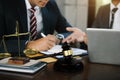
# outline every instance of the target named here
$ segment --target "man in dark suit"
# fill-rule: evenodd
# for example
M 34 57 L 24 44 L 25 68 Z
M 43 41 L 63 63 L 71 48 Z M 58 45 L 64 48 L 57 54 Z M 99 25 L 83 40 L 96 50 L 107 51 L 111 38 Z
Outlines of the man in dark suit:
M 30 31 L 30 20 L 29 16 L 31 13 L 29 11 L 30 8 L 32 8 L 36 9 L 36 13 L 35 14 L 37 22 L 37 36 L 35 40 L 28 41 L 26 44 L 26 48 L 35 49 L 40 51 L 41 50 L 47 50 L 53 46 L 57 41 L 56 37 L 51 34 L 53 34 L 55 30 L 59 33 L 66 33 L 66 27 L 71 27 L 71 26 L 61 14 L 55 1 L 53 0 L 11 0 L 13 1 L 7 0 L 1 0 L 0 5 L 0 40 L 2 40 L 3 35 L 5 35 L 14 34 L 16 30 L 16 20 L 19 24 L 19 33 L 25 33 Z M 42 32 L 47 36 L 41 38 L 41 32 Z M 20 35 L 20 39 L 23 40 L 29 40 L 25 37 L 23 37 L 23 39 Z M 11 50 L 14 51 L 14 50 L 15 49 Z
M 120 16 L 119 12 L 120 6 L 120 0 L 111 0 L 111 3 L 106 5 L 101 6 L 99 9 L 93 24 L 92 27 L 95 28 L 110 28 L 111 21 L 112 19 L 111 20 L 112 16 L 112 12 L 113 14 L 112 9 L 114 8 L 118 8 L 118 9 L 115 13 L 113 27 L 111 28 L 116 29 L 116 27 L 120 26 L 120 24 L 118 24 L 117 20 L 118 22 L 120 18 L 119 14 Z M 117 22 L 117 26 L 116 24 Z

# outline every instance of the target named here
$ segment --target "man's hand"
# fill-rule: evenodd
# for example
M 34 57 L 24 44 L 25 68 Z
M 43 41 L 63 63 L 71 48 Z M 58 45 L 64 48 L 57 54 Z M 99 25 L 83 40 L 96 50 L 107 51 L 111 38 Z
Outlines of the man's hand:
M 81 42 L 85 42 L 87 45 L 87 38 L 85 32 L 84 32 L 81 30 L 77 28 L 68 27 L 66 28 L 67 30 L 68 31 L 73 33 L 71 34 L 66 38 L 62 40 L 64 41 L 61 42 L 65 43 L 64 42 L 70 43 Z
M 34 41 L 29 41 L 27 45 L 26 46 L 27 49 L 34 49 L 40 51 L 42 51 L 47 50 L 51 48 L 56 44 L 57 40 L 57 38 L 53 35 L 47 35 L 46 37 L 38 39 Z

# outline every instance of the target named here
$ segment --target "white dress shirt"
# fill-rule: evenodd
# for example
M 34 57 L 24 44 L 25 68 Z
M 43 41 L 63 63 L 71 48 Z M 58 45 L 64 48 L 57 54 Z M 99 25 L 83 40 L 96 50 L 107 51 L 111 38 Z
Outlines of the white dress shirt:
M 40 10 L 41 10 L 40 7 L 36 6 L 34 7 L 35 11 L 36 9 L 35 14 L 37 22 L 37 32 L 41 31 L 43 27 L 43 23 L 42 14 Z M 30 17 L 31 13 L 29 9 L 32 8 L 32 7 L 29 2 L 28 0 L 25 0 L 27 12 L 27 16 L 28 24 L 28 31 L 30 31 Z
M 114 20 L 113 27 L 111 28 L 115 29 L 120 30 L 120 2 L 117 6 L 113 6 L 115 5 L 111 3 L 110 6 L 110 11 L 111 9 L 110 14 L 110 21 L 111 23 L 112 10 L 114 8 L 118 8 L 118 9 L 115 14 L 114 16 Z

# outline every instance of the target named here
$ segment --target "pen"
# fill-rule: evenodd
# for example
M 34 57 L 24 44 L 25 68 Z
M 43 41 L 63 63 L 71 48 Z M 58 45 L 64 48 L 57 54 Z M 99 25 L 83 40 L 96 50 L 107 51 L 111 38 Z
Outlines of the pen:
M 45 37 L 47 36 L 43 33 L 41 33 L 42 38 L 43 37 Z

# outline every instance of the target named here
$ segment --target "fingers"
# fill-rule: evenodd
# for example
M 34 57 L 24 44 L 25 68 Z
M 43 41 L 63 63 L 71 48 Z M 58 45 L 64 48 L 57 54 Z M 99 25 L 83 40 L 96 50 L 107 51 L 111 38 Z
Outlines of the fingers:
M 67 39 L 67 43 L 75 43 L 76 41 L 76 39 L 72 37 L 70 37 L 68 41 Z
M 66 30 L 70 32 L 82 32 L 82 30 L 78 29 L 80 28 L 72 27 L 67 27 Z
M 73 35 L 75 34 L 72 34 L 70 35 L 66 38 L 62 40 L 62 43 L 67 42 L 68 43 L 72 43 L 76 42 L 76 36 Z
M 34 49 L 40 51 L 48 50 L 48 49 L 52 48 L 55 44 L 55 40 L 49 37 L 43 37 L 45 38 L 41 38 L 39 39 L 34 41 L 30 41 L 26 46 L 27 49 Z
M 46 38 L 50 41 L 54 42 L 55 44 L 57 42 L 57 38 L 53 35 L 48 34 Z
M 75 28 L 67 27 L 66 30 L 72 32 L 72 34 L 70 35 L 61 42 L 65 43 L 63 42 L 72 43 L 73 43 L 77 41 L 78 42 L 84 42 L 84 39 L 86 35 L 83 31 L 77 28 Z
M 67 27 L 66 30 L 70 32 L 74 32 L 75 30 L 75 28 L 69 27 Z
M 78 38 L 77 37 L 77 42 L 84 42 L 84 37 L 82 36 Z
M 55 36 L 51 35 L 47 35 L 46 38 L 45 36 L 42 44 L 44 45 L 41 45 L 45 47 L 44 48 L 43 50 L 48 50 L 54 46 L 57 42 L 57 38 Z
M 50 40 L 49 39 L 46 43 L 48 44 L 46 44 L 49 50 L 51 48 L 55 45 L 55 42 Z

